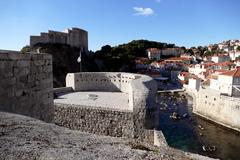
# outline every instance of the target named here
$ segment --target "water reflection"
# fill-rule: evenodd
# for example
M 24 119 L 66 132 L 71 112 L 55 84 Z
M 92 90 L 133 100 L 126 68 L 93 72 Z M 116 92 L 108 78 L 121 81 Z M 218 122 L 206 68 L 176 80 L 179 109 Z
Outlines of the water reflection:
M 240 134 L 238 133 L 207 121 L 192 113 L 192 98 L 179 94 L 167 94 L 165 93 L 158 96 L 158 105 L 161 109 L 159 119 L 159 125 L 158 129 L 162 130 L 168 143 L 172 147 L 177 148 L 182 150 L 200 154 L 205 155 L 212 157 L 231 160 L 240 159 Z M 170 116 L 173 112 L 177 112 L 180 116 L 186 113 L 188 114 L 188 118 L 181 118 L 177 120 L 170 119 Z M 205 152 L 201 149 L 203 145 L 212 146 L 216 146 L 217 150 L 213 152 Z

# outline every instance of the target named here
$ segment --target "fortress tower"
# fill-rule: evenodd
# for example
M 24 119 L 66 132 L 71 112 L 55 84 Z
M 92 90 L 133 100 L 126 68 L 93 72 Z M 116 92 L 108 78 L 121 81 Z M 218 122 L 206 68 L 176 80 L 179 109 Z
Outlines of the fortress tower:
M 73 47 L 83 48 L 83 49 L 86 53 L 88 50 L 88 32 L 84 30 L 77 28 L 70 28 L 72 29 L 67 29 L 63 32 L 53 31 L 49 30 L 48 33 L 41 33 L 40 36 L 30 36 L 30 45 L 31 47 L 37 44 L 38 43 L 54 43 L 67 44 Z

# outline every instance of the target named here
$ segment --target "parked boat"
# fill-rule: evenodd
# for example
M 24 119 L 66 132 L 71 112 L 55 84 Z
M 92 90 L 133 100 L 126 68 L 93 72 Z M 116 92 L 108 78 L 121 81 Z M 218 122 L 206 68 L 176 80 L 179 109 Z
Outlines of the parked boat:
M 216 146 L 211 146 L 203 145 L 202 148 L 203 151 L 206 152 L 212 152 L 216 151 Z
M 198 125 L 198 128 L 202 130 L 204 130 L 204 127 L 202 125 Z
M 171 119 L 175 120 L 179 119 L 179 114 L 177 112 L 173 112 L 170 116 Z

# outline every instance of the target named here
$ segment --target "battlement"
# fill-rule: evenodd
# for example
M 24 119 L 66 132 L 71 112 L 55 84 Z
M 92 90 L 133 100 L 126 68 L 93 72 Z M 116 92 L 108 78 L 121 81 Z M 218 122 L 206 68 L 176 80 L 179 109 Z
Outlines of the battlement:
M 41 35 L 39 36 L 30 36 L 30 45 L 31 47 L 39 43 L 54 43 L 67 44 L 73 47 L 75 47 L 82 48 L 86 53 L 88 50 L 88 32 L 82 29 L 78 28 L 73 28 L 69 29 L 66 29 L 66 30 L 62 32 L 49 30 L 48 33 L 43 32 L 39 34 Z

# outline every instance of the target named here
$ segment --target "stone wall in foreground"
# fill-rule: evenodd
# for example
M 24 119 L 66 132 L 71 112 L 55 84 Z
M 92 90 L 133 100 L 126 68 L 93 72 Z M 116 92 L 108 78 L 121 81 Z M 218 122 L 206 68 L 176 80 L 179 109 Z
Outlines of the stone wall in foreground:
M 105 108 L 99 108 L 91 106 L 80 106 L 61 104 L 54 104 L 55 108 L 55 114 L 54 121 L 57 125 L 66 127 L 72 129 L 80 130 L 85 132 L 97 134 L 102 135 L 107 135 L 117 137 L 123 137 L 134 138 L 132 137 L 133 125 L 133 119 L 132 112 L 128 111 L 121 111 L 113 110 Z
M 49 122 L 52 121 L 54 111 L 53 108 L 53 96 L 52 91 L 53 87 L 52 72 L 52 59 L 51 55 L 45 54 L 35 54 L 31 53 L 27 54 L 20 54 L 19 52 L 11 51 L 5 51 L 1 50 L 0 53 L 0 110 L 10 112 L 21 114 L 29 116 Z

